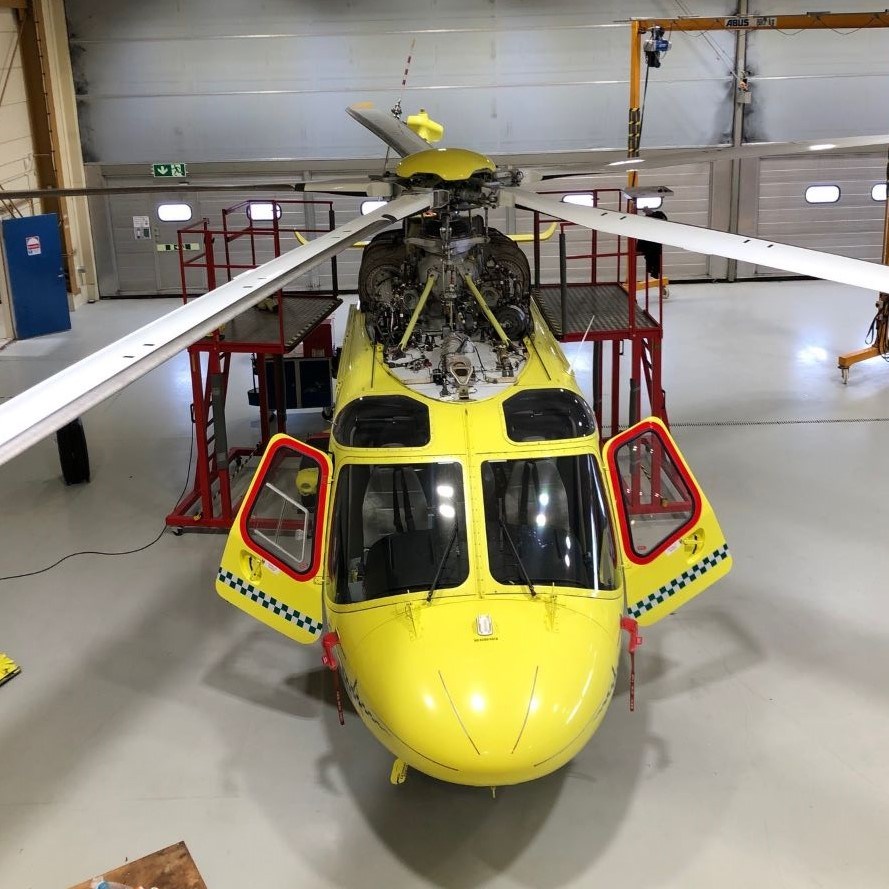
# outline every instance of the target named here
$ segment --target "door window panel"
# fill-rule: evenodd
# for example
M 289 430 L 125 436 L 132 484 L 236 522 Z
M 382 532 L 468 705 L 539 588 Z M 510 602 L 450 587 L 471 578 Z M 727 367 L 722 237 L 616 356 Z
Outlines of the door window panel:
M 682 465 L 673 455 L 665 442 L 654 431 L 646 430 L 614 449 L 613 457 L 620 487 L 621 507 L 629 535 L 628 546 L 634 555 L 646 560 L 652 558 L 667 545 L 670 540 L 693 524 L 700 512 L 700 503 Z
M 322 532 L 317 526 L 318 494 L 323 468 L 315 459 L 287 447 L 278 447 L 244 519 L 244 533 L 258 550 L 271 557 L 271 561 L 301 577 L 313 573 L 318 558 L 316 538 Z
M 160 220 L 166 222 L 182 222 L 189 221 L 192 217 L 192 209 L 188 204 L 182 203 L 168 203 L 157 206 L 157 215 Z

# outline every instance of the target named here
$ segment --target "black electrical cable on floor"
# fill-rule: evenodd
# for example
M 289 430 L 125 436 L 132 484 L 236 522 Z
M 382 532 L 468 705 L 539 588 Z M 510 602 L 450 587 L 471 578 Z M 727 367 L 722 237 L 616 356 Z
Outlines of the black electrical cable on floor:
M 135 554 L 148 549 L 159 541 L 167 529 L 165 524 L 155 538 L 148 543 L 132 549 L 121 551 L 101 551 L 85 550 L 67 554 L 52 564 L 38 570 L 12 575 L 0 576 L 0 582 L 10 580 L 30 577 L 51 571 L 59 565 L 71 558 L 84 555 L 105 556 L 123 556 Z M 176 503 L 180 502 L 187 489 L 191 475 L 191 469 L 194 453 L 195 436 L 192 431 L 187 471 L 185 482 Z

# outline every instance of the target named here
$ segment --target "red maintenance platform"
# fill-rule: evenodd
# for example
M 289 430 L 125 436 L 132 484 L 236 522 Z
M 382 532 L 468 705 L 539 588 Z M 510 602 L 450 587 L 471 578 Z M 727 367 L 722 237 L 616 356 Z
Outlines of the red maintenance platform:
M 304 356 L 326 360 L 329 381 L 329 361 L 333 356 L 331 325 L 325 321 L 339 304 L 336 257 L 326 266 L 329 289 L 280 290 L 257 308 L 252 308 L 189 348 L 196 458 L 193 486 L 166 518 L 166 525 L 176 528 L 229 530 L 239 507 L 232 494 L 232 476 L 245 460 L 262 453 L 273 432 L 270 417 L 274 413 L 276 432 L 286 432 L 289 373 L 284 356 L 302 343 Z M 221 225 L 213 228 L 206 218 L 178 232 L 178 241 L 183 302 L 196 298 L 194 291 L 207 292 L 268 260 L 297 245 L 301 234 L 308 239 L 336 228 L 332 201 L 289 200 L 261 201 L 254 199 L 223 209 Z M 257 383 L 251 400 L 259 406 L 261 431 L 259 443 L 230 447 L 225 422 L 225 408 L 232 354 L 253 354 Z M 292 218 L 328 220 L 324 227 L 289 224 Z M 258 206 L 274 208 L 269 219 L 256 220 L 250 210 Z M 201 243 L 200 253 L 187 253 L 184 244 Z
M 554 220 L 538 212 L 533 212 L 535 286 L 532 295 L 554 335 L 563 342 L 591 341 L 593 406 L 603 439 L 616 434 L 621 427 L 621 358 L 629 347 L 628 421 L 625 425 L 632 425 L 643 416 L 643 393 L 647 401 L 646 412 L 667 422 L 664 391 L 662 387 L 662 313 L 666 278 L 648 279 L 643 265 L 640 281 L 636 240 L 604 235 L 567 222 L 555 220 L 559 227 L 559 284 L 541 284 L 541 226 L 549 226 Z M 590 206 L 633 213 L 626 196 L 618 188 L 604 188 L 582 193 Z M 603 425 L 603 394 L 606 362 L 605 345 L 610 347 L 610 399 L 607 422 Z M 553 191 L 554 195 L 570 194 L 564 191 Z M 572 197 L 580 193 L 571 190 Z

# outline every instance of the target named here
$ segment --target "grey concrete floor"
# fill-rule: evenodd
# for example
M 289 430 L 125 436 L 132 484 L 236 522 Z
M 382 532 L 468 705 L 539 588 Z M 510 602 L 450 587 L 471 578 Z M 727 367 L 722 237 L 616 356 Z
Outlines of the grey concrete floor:
M 884 887 L 889 885 L 889 756 L 889 612 L 885 605 L 889 482 L 889 368 L 881 360 L 857 367 L 844 387 L 834 366 L 837 353 L 858 347 L 873 311 L 873 295 L 827 283 L 796 283 L 676 286 L 666 309 L 665 381 L 676 438 L 719 514 L 736 560 L 733 574 L 679 613 L 649 631 L 637 659 L 637 711 L 629 714 L 625 673 L 604 725 L 573 763 L 544 780 L 490 794 L 413 776 L 399 789 L 388 785 L 389 758 L 353 715 L 341 729 L 324 689 L 318 649 L 296 646 L 217 599 L 211 587 L 223 539 L 208 535 L 166 536 L 144 552 L 125 557 L 80 556 L 43 575 L 0 583 L 0 647 L 18 659 L 24 672 L 0 691 L 0 888 L 56 889 L 183 838 L 212 889 L 369 886 L 516 887 Z M 51 440 L 0 468 L 0 576 L 34 570 L 73 550 L 130 548 L 152 540 L 183 485 L 189 450 L 189 382 L 181 356 L 86 415 L 94 478 L 89 486 L 65 488 Z M 12 345 L 0 354 L 0 397 L 9 395 L 176 304 L 163 301 L 102 303 L 78 310 L 72 334 Z M 233 441 L 253 442 L 256 422 L 243 396 L 250 373 L 242 362 L 233 379 L 229 408 Z M 578 349 L 577 373 L 588 375 L 589 348 Z

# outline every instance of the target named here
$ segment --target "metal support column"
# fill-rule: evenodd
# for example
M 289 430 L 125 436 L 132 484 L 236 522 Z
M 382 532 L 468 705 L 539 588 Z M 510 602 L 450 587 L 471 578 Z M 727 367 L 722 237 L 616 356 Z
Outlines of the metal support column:
M 36 3 L 30 3 L 16 11 L 21 32 L 20 53 L 27 105 L 34 146 L 34 166 L 38 187 L 52 189 L 63 187 L 57 168 L 57 128 L 52 97 L 52 89 L 43 44 L 44 38 Z M 41 197 L 42 212 L 57 214 L 68 279 L 67 286 L 70 293 L 75 294 L 80 292 L 67 216 L 66 200 L 58 197 Z
M 286 397 L 284 360 L 282 354 L 276 354 L 273 358 L 273 362 L 275 385 L 275 405 L 277 433 L 286 433 Z
M 561 228 L 559 236 L 559 251 L 561 320 L 561 332 L 563 338 L 568 330 L 567 317 L 568 287 L 567 282 L 567 242 L 565 230 Z
M 732 146 L 739 147 L 743 142 L 744 106 L 740 86 L 742 82 L 746 82 L 747 30 L 738 30 L 736 34 L 735 51 L 735 80 L 733 92 Z M 732 159 L 731 164 L 729 222 L 728 232 L 738 233 L 740 211 L 741 159 Z M 727 259 L 726 281 L 736 281 L 738 264 L 737 259 Z M 748 13 L 749 0 L 738 0 L 738 16 L 744 16 Z

